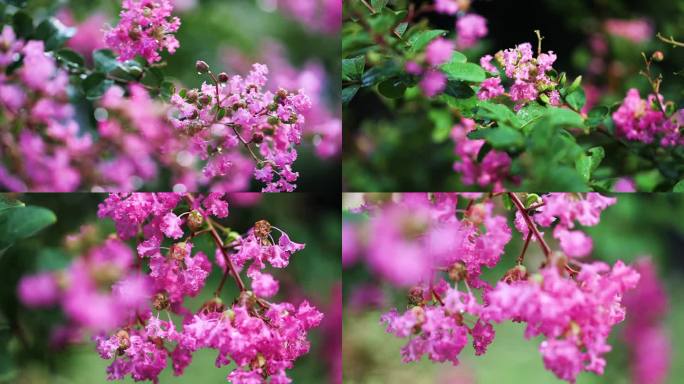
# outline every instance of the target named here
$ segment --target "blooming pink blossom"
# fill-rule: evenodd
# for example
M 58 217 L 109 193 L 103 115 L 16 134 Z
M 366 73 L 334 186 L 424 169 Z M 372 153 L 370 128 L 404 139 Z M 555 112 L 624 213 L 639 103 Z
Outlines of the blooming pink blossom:
M 443 91 L 445 89 L 447 80 L 445 75 L 441 72 L 434 70 L 428 70 L 424 75 L 424 76 L 420 82 L 419 85 L 423 92 L 427 97 L 432 97 Z
M 446 39 L 440 37 L 434 40 L 428 44 L 425 51 L 426 57 L 426 61 L 432 66 L 437 66 L 442 64 L 450 60 L 454 51 L 454 43 Z
M 475 45 L 479 40 L 487 35 L 488 31 L 486 24 L 487 22 L 485 18 L 479 15 L 472 13 L 471 13 L 459 18 L 456 22 L 456 27 L 457 39 L 456 44 L 458 48 L 463 49 L 469 48 Z
M 170 16 L 174 8 L 168 0 L 123 0 L 119 24 L 108 31 L 105 36 L 106 43 L 119 54 L 119 60 L 124 61 L 132 59 L 139 55 L 150 63 L 161 61 L 160 51 L 165 49 L 172 55 L 180 45 L 174 34 L 180 27 L 180 18 Z
M 680 132 L 681 122 L 675 118 L 668 118 L 656 105 L 656 98 L 660 98 L 660 101 L 664 103 L 661 95 L 650 94 L 646 100 L 641 99 L 638 89 L 630 89 L 627 94 L 621 106 L 613 113 L 612 117 L 616 127 L 616 134 L 621 137 L 634 141 L 639 141 L 649 144 L 657 140 L 661 146 L 669 147 L 684 145 L 684 138 Z
M 649 21 L 642 19 L 627 20 L 615 19 L 609 19 L 604 22 L 604 27 L 607 32 L 612 35 L 621 37 L 636 43 L 642 43 L 652 38 L 653 34 L 653 27 Z
M 30 307 L 44 307 L 56 304 L 59 296 L 57 282 L 55 276 L 51 273 L 47 272 L 35 275 L 23 277 L 19 284 L 18 291 L 18 295 L 22 303 Z
M 459 2 L 456 0 L 435 0 L 435 11 L 441 13 L 452 15 L 455 15 L 459 10 Z

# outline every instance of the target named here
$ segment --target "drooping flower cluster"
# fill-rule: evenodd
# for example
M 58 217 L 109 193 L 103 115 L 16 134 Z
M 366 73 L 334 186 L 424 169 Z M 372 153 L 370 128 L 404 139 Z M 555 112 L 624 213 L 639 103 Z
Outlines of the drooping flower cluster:
M 623 335 L 624 342 L 629 346 L 631 358 L 632 383 L 650 383 L 657 384 L 666 383 L 672 360 L 672 345 L 663 320 L 668 311 L 668 296 L 662 281 L 657 276 L 656 267 L 651 259 L 644 258 L 637 261 L 634 266 L 641 276 L 637 288 L 625 295 L 624 300 L 626 309 L 630 314 L 627 320 Z
M 270 302 L 265 299 L 278 293 L 278 281 L 264 270 L 268 264 L 277 269 L 286 267 L 292 254 L 302 249 L 305 245 L 292 242 L 284 232 L 264 220 L 259 221 L 244 236 L 224 227 L 216 221 L 228 217 L 230 208 L 221 193 L 197 196 L 168 193 L 111 194 L 98 208 L 98 217 L 113 219 L 118 233 L 99 246 L 92 246 L 93 237 L 90 230 L 69 238 L 67 244 L 70 249 L 85 248 L 83 257 L 76 259 L 66 270 L 23 277 L 18 288 L 22 303 L 33 308 L 59 304 L 67 315 L 73 335 L 87 331 L 93 332 L 99 354 L 105 359 L 113 360 L 107 371 L 109 380 L 118 380 L 129 376 L 137 381 L 148 380 L 155 382 L 170 360 L 175 375 L 181 375 L 197 350 L 208 348 L 218 351 L 217 366 L 236 365 L 226 378 L 233 383 L 291 383 L 285 371 L 293 367 L 294 361 L 309 350 L 308 331 L 319 325 L 324 315 L 306 301 L 296 306 L 287 302 Z M 203 252 L 193 252 L 193 241 L 202 234 L 211 237 L 216 247 L 215 261 L 224 275 L 213 297 L 196 310 L 184 306 L 185 298 L 197 296 L 204 288 L 214 265 Z M 222 286 L 230 275 L 241 293 L 230 305 L 224 304 L 220 297 Z M 136 238 L 137 256 L 125 241 Z M 169 312 L 181 316 L 182 324 L 171 322 Z M 251 281 L 249 285 L 240 277 L 243 267 Z M 272 233 L 273 228 L 281 233 L 276 242 Z M 167 320 L 159 319 L 165 311 Z
M 638 141 L 649 144 L 657 140 L 661 146 L 668 147 L 684 145 L 684 137 L 681 132 L 684 121 L 684 108 L 669 118 L 660 108 L 657 103 L 665 104 L 661 95 L 650 94 L 646 100 L 641 99 L 638 89 L 630 89 L 627 94 L 622 104 L 612 115 L 615 124 L 617 136 L 632 141 Z M 659 102 L 656 98 L 660 98 Z
M 490 151 L 478 162 L 478 155 L 486 141 L 482 140 L 472 140 L 467 137 L 468 133 L 475 129 L 476 124 L 474 120 L 466 118 L 462 118 L 461 123 L 454 126 L 451 133 L 451 137 L 455 144 L 455 153 L 461 158 L 454 165 L 454 170 L 460 174 L 462 182 L 466 185 L 473 185 L 477 184 L 481 187 L 486 187 L 491 185 L 494 191 L 503 191 L 503 182 L 509 175 L 511 162 L 511 158 L 507 153 L 495 150 Z
M 605 197 L 597 193 L 588 193 L 583 196 L 571 194 L 552 194 L 545 197 L 542 204 L 535 207 L 535 211 L 530 213 L 531 218 L 541 227 L 547 227 L 554 226 L 553 237 L 559 241 L 559 245 L 564 254 L 572 258 L 582 258 L 591 254 L 593 247 L 593 240 L 582 231 L 574 229 L 576 222 L 584 226 L 596 226 L 599 222 L 602 211 L 617 202 L 616 198 Z M 517 211 L 515 221 L 515 226 L 525 237 L 529 235 L 529 230 L 522 214 Z
M 262 62 L 268 66 L 270 73 L 268 87 L 274 89 L 301 89 L 311 100 L 311 108 L 302 112 L 306 120 L 302 131 L 304 136 L 310 138 L 315 148 L 315 154 L 319 157 L 326 160 L 339 154 L 342 148 L 342 122 L 340 116 L 341 112 L 339 106 L 331 106 L 326 93 L 326 86 L 331 81 L 326 75 L 325 69 L 320 62 L 312 60 L 306 62 L 302 67 L 296 67 L 290 63 L 282 46 L 276 42 L 268 42 L 259 50 L 259 56 L 248 58 L 243 53 L 228 47 L 223 48 L 221 54 L 225 66 L 238 73 L 248 72 L 252 62 Z
M 197 62 L 197 68 L 200 73 L 210 73 L 213 84 L 204 83 L 200 89 L 183 90 L 173 96 L 171 101 L 176 110 L 176 116 L 173 120 L 174 127 L 191 140 L 191 152 L 208 162 L 202 171 L 207 179 L 226 178 L 244 166 L 246 155 L 239 150 L 244 148 L 254 162 L 254 177 L 267 185 L 262 191 L 270 192 L 295 190 L 298 173 L 292 170 L 292 165 L 297 157 L 296 145 L 300 144 L 305 118 L 303 114 L 311 107 L 310 99 L 300 91 L 296 93 L 281 89 L 274 93 L 264 89 L 267 82 L 268 67 L 255 63 L 247 77 L 236 76 L 230 77 L 224 73 L 214 76 L 205 62 Z
M 560 95 L 556 88 L 558 84 L 547 73 L 553 70 L 553 65 L 558 57 L 552 52 L 540 53 L 535 59 L 531 43 L 523 43 L 511 49 L 500 51 L 493 56 L 487 55 L 481 58 L 480 63 L 483 68 L 495 76 L 482 83 L 478 95 L 479 100 L 487 100 L 505 94 L 502 77 L 503 76 L 512 82 L 507 94 L 519 107 L 528 102 L 535 100 L 540 97 L 552 105 L 561 105 Z M 492 62 L 494 58 L 504 71 L 503 75 Z
M 620 261 L 612 267 L 602 262 L 579 263 L 551 250 L 537 225 L 573 228 L 575 220 L 584 225 L 597 225 L 601 211 L 615 201 L 592 193 L 585 197 L 562 193 L 550 193 L 523 203 L 516 194 L 507 194 L 520 218 L 514 221 L 528 226 L 523 233 L 526 244 L 515 265 L 493 286 L 482 278 L 483 267 L 492 268 L 498 265 L 512 234 L 506 218 L 496 214 L 492 197 L 481 194 L 422 193 L 397 196 L 370 196 L 359 209 L 369 215 L 369 221 L 354 225 L 348 222 L 343 247 L 346 258 L 363 258 L 378 276 L 399 287 L 408 287 L 408 309 L 402 313 L 394 309 L 381 317 L 389 333 L 409 340 L 401 351 L 404 362 L 416 361 L 425 355 L 433 361 L 458 364 L 460 351 L 471 342 L 477 355 L 484 354 L 496 335 L 492 323 L 507 321 L 527 323 L 526 337 L 544 335 L 540 350 L 545 366 L 559 378 L 573 383 L 582 370 L 602 374 L 605 365 L 604 354 L 611 349 L 606 340 L 614 325 L 622 321 L 626 314 L 621 302 L 624 293 L 635 287 L 640 274 Z M 540 245 L 546 259 L 535 273 L 529 273 L 523 262 L 531 237 Z
M 87 135 L 79 136 L 79 127 L 75 121 L 73 108 L 69 103 L 67 91 L 68 75 L 65 71 L 58 68 L 54 59 L 45 53 L 43 41 L 25 41 L 17 39 L 12 27 L 5 26 L 0 37 L 0 102 L 3 118 L 0 124 L 3 132 L 0 138 L 0 155 L 4 161 L 0 168 L 0 185 L 5 189 L 16 191 L 70 191 L 76 189 L 82 180 L 77 163 L 88 152 L 93 140 Z M 23 65 L 16 67 L 20 60 Z
M 149 63 L 161 61 L 160 51 L 166 50 L 172 55 L 180 45 L 174 34 L 180 27 L 180 18 L 172 17 L 173 5 L 167 0 L 123 0 L 119 24 L 105 33 L 105 40 L 108 46 L 118 53 L 120 61 L 132 60 L 138 55 L 142 57 Z

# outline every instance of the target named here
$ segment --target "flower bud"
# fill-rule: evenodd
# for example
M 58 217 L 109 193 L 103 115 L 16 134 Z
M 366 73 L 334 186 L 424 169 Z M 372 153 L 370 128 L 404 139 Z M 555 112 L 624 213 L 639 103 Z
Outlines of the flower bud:
M 251 142 L 257 144 L 263 143 L 264 137 L 263 133 L 257 132 L 255 132 L 252 136 Z
M 267 241 L 271 231 L 272 227 L 270 223 L 268 221 L 264 220 L 260 220 L 255 223 L 254 228 L 254 232 L 255 236 L 263 241 Z
M 197 210 L 192 210 L 188 216 L 188 218 L 187 223 L 189 228 L 194 232 L 198 231 L 202 227 L 204 219 L 201 213 Z
M 280 121 L 280 119 L 276 116 L 269 116 L 267 122 L 271 125 L 277 125 Z
M 221 72 L 218 76 L 218 78 L 219 82 L 223 83 L 227 83 L 229 81 L 229 77 L 227 73 L 223 72 Z
M 169 256 L 171 259 L 179 261 L 184 260 L 187 255 L 187 244 L 184 242 L 180 242 L 174 244 L 170 247 Z
M 664 58 L 664 55 L 662 51 L 655 51 L 652 55 L 652 59 L 657 62 L 661 62 Z
M 195 89 L 191 89 L 193 90 L 189 90 L 186 95 L 186 100 L 190 103 L 194 104 L 197 100 L 199 96 L 198 91 Z
M 243 291 L 238 298 L 238 304 L 242 306 L 244 306 L 248 308 L 252 308 L 256 303 L 257 302 L 257 298 L 252 291 Z
M 465 280 L 467 276 L 467 270 L 465 264 L 461 261 L 457 261 L 450 269 L 449 267 L 448 274 L 449 276 L 452 280 L 457 282 Z
M 210 95 L 204 94 L 199 97 L 199 101 L 201 105 L 205 105 L 205 106 L 211 103 L 212 99 L 212 98 Z
M 129 334 L 126 330 L 122 329 L 116 333 L 117 340 L 118 338 L 119 346 L 116 352 L 120 355 L 123 355 L 125 352 L 130 346 L 130 338 Z
M 423 297 L 423 290 L 421 287 L 417 286 L 413 287 L 409 290 L 408 297 L 409 304 L 412 306 L 418 306 L 423 305 L 424 302 Z
M 214 297 L 206 302 L 202 305 L 200 311 L 206 314 L 217 312 L 222 312 L 225 310 L 225 306 L 222 301 L 219 297 Z
M 164 310 L 168 308 L 170 304 L 167 294 L 164 292 L 160 292 L 156 294 L 155 294 L 152 300 L 153 307 L 154 309 L 159 311 Z
M 525 266 L 521 265 L 517 265 L 507 271 L 501 280 L 506 283 L 510 283 L 523 280 L 526 280 L 528 276 L 527 271 Z
M 206 62 L 199 60 L 196 63 L 196 69 L 199 74 L 203 74 L 208 72 L 209 70 L 209 66 Z

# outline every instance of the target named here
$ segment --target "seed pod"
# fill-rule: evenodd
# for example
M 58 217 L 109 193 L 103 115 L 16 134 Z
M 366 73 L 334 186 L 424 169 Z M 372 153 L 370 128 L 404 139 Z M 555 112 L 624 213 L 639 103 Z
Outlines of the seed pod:
M 188 220 L 187 223 L 189 228 L 194 232 L 198 231 L 202 226 L 204 222 L 204 219 L 201 213 L 197 210 L 192 210 L 188 216 Z
M 203 74 L 208 72 L 209 70 L 209 65 L 205 62 L 200 60 L 196 62 L 196 69 L 199 74 Z

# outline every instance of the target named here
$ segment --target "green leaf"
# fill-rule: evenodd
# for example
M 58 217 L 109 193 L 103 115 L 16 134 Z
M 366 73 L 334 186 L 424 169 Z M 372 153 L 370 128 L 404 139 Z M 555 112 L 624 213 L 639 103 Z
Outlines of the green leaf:
M 0 254 L 17 241 L 32 236 L 46 227 L 56 222 L 56 217 L 53 212 L 45 208 L 32 206 L 27 206 L 22 208 L 12 209 L 4 212 L 0 217 Z
M 65 48 L 58 50 L 55 54 L 55 56 L 64 63 L 72 67 L 80 68 L 85 66 L 85 59 L 78 53 L 70 49 Z
M 374 67 L 366 71 L 363 75 L 361 81 L 364 87 L 372 86 L 386 79 L 394 76 L 400 74 L 400 70 L 394 62 L 390 61 Z
M 352 85 L 342 89 L 341 96 L 342 101 L 343 105 L 347 105 L 353 98 L 356 94 L 360 88 L 360 85 Z
M 10 198 L 9 196 L 4 194 L 0 194 L 0 215 L 4 214 L 4 212 L 11 209 L 24 207 L 25 205 L 24 203 L 18 200 Z
M 682 180 L 681 180 L 674 186 L 673 191 L 673 192 L 678 193 L 684 193 L 684 179 Z
M 95 67 L 95 69 L 102 72 L 107 73 L 117 68 L 120 64 L 115 55 L 113 51 L 106 49 L 94 51 L 92 55 Z
M 155 67 L 151 67 L 146 70 L 143 77 L 141 81 L 144 84 L 154 88 L 159 88 L 164 80 L 164 75 L 161 69 Z M 129 72 L 130 74 L 130 69 Z
M 430 42 L 438 37 L 443 36 L 447 34 L 447 30 L 429 30 L 425 31 L 422 31 L 415 34 L 409 38 L 408 43 L 409 48 L 408 53 L 412 54 L 416 54 L 422 52 L 423 50 Z
M 27 39 L 32 37 L 34 31 L 33 24 L 33 19 L 26 12 L 20 11 L 14 14 L 12 19 L 12 23 L 14 31 L 17 36 L 21 38 Z
M 389 1 L 390 0 L 371 0 L 371 5 L 373 9 L 377 12 L 380 12 L 386 6 Z
M 407 88 L 406 84 L 404 84 L 402 80 L 398 78 L 394 77 L 383 81 L 378 84 L 378 91 L 384 96 L 388 98 L 394 99 L 401 98 L 404 94 Z
M 549 119 L 549 123 L 555 126 L 566 126 L 574 128 L 580 128 L 584 126 L 582 116 L 575 112 L 571 110 L 563 108 L 549 107 L 547 110 L 546 115 Z
M 601 162 L 605 157 L 605 150 L 601 147 L 596 147 L 589 149 L 586 153 L 582 153 L 577 159 L 575 163 L 575 167 L 577 171 L 584 180 L 585 182 L 589 182 L 594 171 L 597 169 Z
M 65 26 L 60 20 L 51 17 L 40 23 L 36 29 L 35 37 L 40 40 L 44 41 L 46 51 L 52 51 L 61 47 L 72 37 L 76 34 L 76 28 Z
M 176 88 L 174 83 L 170 81 L 164 80 L 160 86 L 160 95 L 162 99 L 168 102 L 176 91 Z
M 92 100 L 99 99 L 107 90 L 113 83 L 113 81 L 108 79 L 104 73 L 95 72 L 87 77 L 83 80 L 82 85 L 83 91 L 87 99 Z
M 481 119 L 492 120 L 502 123 L 506 123 L 514 127 L 518 127 L 521 125 L 519 120 L 512 110 L 505 105 L 488 102 L 481 102 L 476 115 Z
M 575 111 L 580 111 L 584 106 L 586 102 L 586 98 L 585 91 L 581 88 L 579 88 L 565 97 L 566 101 Z
M 475 94 L 474 90 L 465 82 L 455 81 L 450 80 L 447 83 L 444 93 L 455 98 L 466 99 L 474 96 Z
M 434 126 L 432 133 L 432 140 L 437 143 L 440 143 L 448 139 L 450 133 L 453 126 L 452 115 L 448 110 L 440 109 L 431 109 L 428 113 L 428 118 L 433 122 Z
M 398 25 L 397 26 L 394 30 L 395 33 L 400 36 L 403 36 L 406 31 L 408 27 L 408 23 L 407 22 L 403 22 Z
M 445 73 L 450 80 L 459 80 L 478 83 L 484 81 L 486 77 L 485 71 L 479 65 L 472 63 L 464 63 L 451 61 L 441 66 L 441 70 Z
M 342 81 L 359 81 L 363 74 L 366 60 L 365 56 L 358 56 L 356 57 L 342 60 Z
M 494 147 L 492 148 L 508 150 L 522 147 L 524 144 L 524 137 L 521 132 L 513 128 L 506 126 L 500 126 L 495 128 L 483 129 L 478 129 L 468 134 L 468 137 L 472 139 L 484 139 Z
M 466 63 L 467 61 L 467 57 L 462 53 L 458 51 L 454 51 L 452 55 L 452 58 L 445 64 L 454 63 Z
M 608 115 L 610 111 L 608 107 L 600 106 L 595 108 L 588 112 L 588 117 L 586 123 L 587 126 L 592 127 L 596 127 L 602 124 Z

